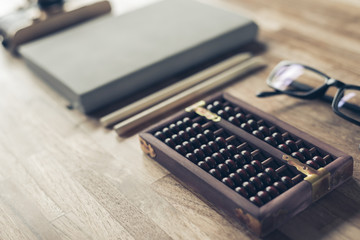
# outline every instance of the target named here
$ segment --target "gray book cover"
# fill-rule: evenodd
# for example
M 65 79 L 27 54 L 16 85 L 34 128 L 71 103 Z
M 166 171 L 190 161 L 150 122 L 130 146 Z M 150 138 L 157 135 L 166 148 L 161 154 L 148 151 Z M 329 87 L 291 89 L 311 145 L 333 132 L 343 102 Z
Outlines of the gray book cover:
M 157 83 L 169 77 L 214 58 L 253 40 L 257 33 L 257 27 L 255 23 L 245 17 L 192 0 L 165 0 L 119 16 L 106 16 L 73 27 L 22 46 L 19 51 L 29 66 L 46 82 L 67 99 L 76 108 L 85 113 L 91 112 Z

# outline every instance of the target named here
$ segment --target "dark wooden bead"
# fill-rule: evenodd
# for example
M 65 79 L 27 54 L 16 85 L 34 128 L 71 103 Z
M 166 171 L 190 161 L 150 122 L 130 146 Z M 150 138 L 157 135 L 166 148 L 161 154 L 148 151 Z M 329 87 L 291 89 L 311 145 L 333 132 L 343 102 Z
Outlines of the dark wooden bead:
M 313 160 L 309 160 L 305 162 L 307 163 L 306 164 L 311 167 L 315 169 L 318 169 L 320 166 Z
M 246 120 L 246 116 L 242 113 L 237 113 L 236 115 L 235 113 L 235 118 L 236 118 L 242 123 L 244 123 Z
M 199 148 L 201 145 L 200 141 L 197 139 L 193 137 L 192 136 L 189 140 L 190 144 L 195 148 Z
M 293 152 L 297 151 L 298 149 L 297 145 L 296 144 L 293 140 L 286 140 L 285 143 L 291 150 Z
M 167 137 L 171 137 L 173 134 L 173 132 L 167 127 L 166 127 L 162 129 L 162 131 Z
M 232 160 L 231 159 L 227 159 L 225 162 L 226 166 L 227 165 L 231 172 L 232 172 L 236 171 L 237 167 L 236 163 Z
M 200 142 L 200 143 L 204 144 L 208 143 L 208 140 L 204 134 L 200 133 L 196 135 L 196 137 Z
M 237 148 L 233 145 L 229 144 L 231 145 L 227 145 L 226 148 L 230 153 L 232 157 L 233 156 L 236 154 L 237 154 Z
M 192 127 L 186 127 L 185 132 L 191 137 L 195 137 L 197 133 L 196 132 Z
M 250 163 L 256 170 L 256 172 L 262 172 L 263 170 L 263 166 L 259 160 L 254 160 Z
M 263 182 L 265 186 L 268 186 L 272 184 L 272 181 L 269 175 L 263 172 L 261 172 L 257 174 L 257 177 L 259 177 L 259 179 Z
M 283 182 L 279 181 L 276 182 L 272 185 L 281 193 L 285 192 L 288 188 L 286 186 Z
M 270 136 L 268 136 L 264 138 L 265 142 L 266 142 L 275 147 L 278 145 L 278 144 L 274 137 Z
M 210 174 L 219 180 L 222 178 L 220 171 L 217 169 L 213 169 L 215 168 L 209 170 L 209 172 Z
M 246 198 L 250 197 L 249 196 L 249 195 L 245 188 L 241 186 L 239 186 L 235 188 L 235 191 L 242 196 Z
M 198 162 L 198 160 L 195 154 L 193 153 L 187 153 L 186 156 L 186 158 L 190 160 L 192 162 L 197 164 Z
M 241 177 L 243 181 L 247 181 L 249 178 L 250 177 L 247 171 L 246 171 L 242 168 L 240 168 L 236 170 L 236 173 Z
M 200 124 L 198 123 L 194 123 L 193 122 L 192 127 L 195 131 L 195 132 L 199 133 L 203 132 L 203 130 Z
M 186 149 L 181 145 L 176 145 L 175 148 L 176 151 L 182 155 L 184 155 L 184 157 L 187 153 Z
M 287 154 L 291 154 L 291 149 L 285 144 L 279 144 L 277 148 L 283 152 Z
M 273 199 L 279 195 L 280 194 L 278 190 L 273 186 L 269 186 L 265 188 L 265 190 L 271 197 Z
M 241 151 L 241 154 L 244 158 L 247 163 L 250 163 L 252 160 L 252 156 L 250 152 L 251 151 L 246 150 L 242 150 L 244 151 Z
M 263 189 L 264 185 L 262 181 L 256 176 L 252 176 L 254 177 L 250 177 L 249 182 L 252 183 L 256 188 L 258 192 L 260 190 Z
M 250 124 L 249 124 L 245 122 L 241 124 L 240 127 L 244 130 L 248 132 L 251 132 L 253 130 Z
M 265 191 L 259 191 L 256 195 L 261 199 L 264 204 L 270 201 L 271 201 L 272 198 L 271 197 L 269 193 Z
M 229 116 L 229 114 L 225 111 L 221 109 L 217 111 L 217 115 L 221 116 L 222 118 L 227 119 Z
M 251 129 L 258 129 L 258 124 L 257 123 L 254 119 L 250 119 L 246 122 L 253 128 Z
M 166 135 L 162 132 L 161 131 L 157 131 L 154 135 L 155 137 L 162 141 L 164 141 L 166 139 Z
M 197 158 L 197 159 L 202 160 L 206 157 L 206 156 L 202 150 L 198 148 L 193 151 Z
M 222 137 L 217 137 L 215 140 L 215 141 L 218 145 L 221 149 L 222 148 L 226 147 L 226 140 Z
M 186 126 L 191 126 L 193 123 L 193 121 L 188 117 L 184 117 L 182 121 Z
M 176 144 L 171 138 L 166 138 L 164 142 L 169 146 L 172 148 L 175 148 Z
M 277 132 L 276 132 L 272 134 L 272 137 L 274 137 L 276 141 L 280 144 L 284 142 L 285 141 L 281 133 Z
M 212 150 L 213 152 L 217 152 L 219 149 L 219 147 L 217 143 L 213 141 L 209 141 L 208 144 L 208 145 Z
M 213 152 L 212 156 L 217 163 L 219 164 L 224 162 L 225 160 L 222 155 L 218 152 L 214 153 Z
M 249 164 L 245 164 L 243 167 L 244 171 L 245 169 L 247 173 L 251 176 L 255 176 L 256 174 L 256 170 L 253 166 Z
M 312 157 L 312 155 L 310 151 L 306 148 L 301 148 L 300 147 L 299 152 L 303 154 L 306 159 L 311 159 Z
M 242 183 L 243 182 L 240 176 L 235 171 L 234 173 L 230 173 L 229 176 L 235 184 L 236 186 L 240 186 Z
M 204 134 L 209 141 L 211 141 L 215 140 L 215 136 L 213 132 L 211 130 L 207 129 L 205 131 L 204 129 Z
M 172 138 L 173 141 L 177 144 L 181 144 L 182 142 L 182 140 L 180 136 L 176 134 L 173 134 L 171 138 Z
M 214 106 L 216 110 L 218 110 L 223 107 L 223 105 L 220 101 L 216 100 L 217 101 L 214 101 L 212 105 Z
M 224 159 L 230 158 L 232 155 L 227 149 L 223 148 L 219 150 L 220 154 L 223 154 L 221 155 L 225 158 Z
M 222 180 L 222 182 L 228 186 L 229 187 L 233 189 L 235 188 L 235 185 L 233 181 L 228 177 L 224 177 Z
M 230 115 L 234 115 L 235 114 L 234 109 L 230 106 L 225 106 L 224 109 L 224 111 L 228 113 Z
M 253 135 L 260 139 L 264 139 L 265 137 L 262 132 L 258 130 L 254 130 L 252 133 Z
M 221 164 L 217 164 L 219 165 L 216 167 L 224 177 L 229 175 L 230 171 L 227 165 L 223 163 L 219 163 Z
M 258 130 L 263 133 L 264 136 L 270 136 L 270 132 L 269 128 L 263 125 L 259 127 Z
M 177 132 L 181 129 L 175 124 L 173 123 L 169 125 L 169 130 L 170 128 L 171 132 L 175 133 L 179 133 Z
M 324 167 L 327 163 L 326 162 L 322 157 L 318 156 L 314 156 L 313 158 L 313 162 L 314 160 L 316 164 L 317 163 L 320 167 Z
M 290 155 L 293 157 L 304 163 L 306 160 L 303 154 L 299 152 L 294 152 Z
M 204 144 L 202 145 L 201 145 L 200 149 L 203 151 L 206 156 L 210 156 L 213 152 L 212 150 L 208 145 Z
M 182 144 L 182 145 L 187 151 L 188 152 L 193 152 L 194 150 L 193 146 L 187 141 L 184 141 Z
M 188 141 L 190 138 L 189 134 L 183 130 L 180 130 L 178 133 L 178 134 L 183 140 Z
M 279 178 L 278 174 L 276 172 L 273 168 L 269 167 L 264 170 L 264 171 L 272 180 L 273 181 L 277 181 Z
M 197 165 L 203 169 L 203 170 L 208 171 L 210 170 L 210 168 L 206 162 L 204 161 L 200 161 L 200 163 L 199 161 Z
M 216 166 L 216 162 L 212 157 L 208 156 L 209 157 L 205 157 L 204 161 L 212 168 L 214 168 Z
M 235 154 L 232 158 L 235 162 L 237 164 L 238 168 L 243 167 L 244 164 L 246 164 L 246 161 L 244 157 L 240 154 Z
M 257 206 L 260 207 L 264 204 L 261 199 L 257 196 L 253 196 L 249 198 L 250 202 L 251 202 Z
M 182 121 L 180 120 L 176 122 L 176 125 L 179 130 L 184 130 L 186 128 L 186 124 Z
M 234 116 L 230 116 L 228 119 L 229 122 L 237 126 L 240 126 L 241 122 L 235 117 Z
M 206 108 L 210 111 L 213 112 L 217 111 L 216 110 L 215 108 L 212 104 L 208 104 Z
M 281 179 L 281 181 L 285 184 L 287 188 L 292 188 L 290 187 L 294 186 L 294 182 L 293 181 L 290 177 L 286 176 L 282 176 Z
M 246 190 L 249 194 L 251 196 L 255 195 L 257 192 L 256 187 L 251 183 L 247 181 L 246 181 L 242 183 L 242 185 Z

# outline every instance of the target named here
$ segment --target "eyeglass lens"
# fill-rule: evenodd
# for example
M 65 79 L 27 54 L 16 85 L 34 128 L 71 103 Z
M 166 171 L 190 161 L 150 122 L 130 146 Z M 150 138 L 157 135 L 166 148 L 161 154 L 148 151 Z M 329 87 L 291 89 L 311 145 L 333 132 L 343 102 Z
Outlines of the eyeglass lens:
M 358 109 L 360 108 L 360 90 L 352 89 L 346 89 L 342 92 L 340 101 L 338 103 L 338 110 L 345 115 L 355 120 L 360 121 L 360 112 Z M 359 108 L 355 109 L 350 106 L 356 106 Z

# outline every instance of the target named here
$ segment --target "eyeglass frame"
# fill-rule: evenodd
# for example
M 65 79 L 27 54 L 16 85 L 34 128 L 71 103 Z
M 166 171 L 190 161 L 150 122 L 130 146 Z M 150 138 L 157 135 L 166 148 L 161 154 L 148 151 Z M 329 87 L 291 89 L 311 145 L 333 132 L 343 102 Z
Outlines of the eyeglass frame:
M 332 110 L 339 116 L 354 124 L 360 126 L 360 121 L 354 119 L 342 113 L 339 109 L 339 103 L 342 98 L 342 94 L 345 89 L 351 89 L 360 90 L 360 86 L 353 85 L 347 84 L 339 80 L 330 77 L 324 73 L 314 68 L 307 65 L 295 62 L 289 61 L 282 61 L 276 65 L 270 73 L 266 80 L 268 85 L 276 91 L 274 92 L 262 92 L 256 95 L 259 97 L 264 97 L 271 96 L 279 94 L 286 94 L 293 97 L 301 99 L 306 99 L 310 100 L 322 97 L 326 97 L 324 99 L 331 102 Z M 308 93 L 300 95 L 295 93 L 292 91 L 282 90 L 274 87 L 271 82 L 275 75 L 279 70 L 279 68 L 288 65 L 300 65 L 306 69 L 318 74 L 324 78 L 324 84 L 317 88 L 312 89 L 312 88 L 304 84 L 299 84 L 299 91 L 309 91 Z M 337 91 L 334 98 L 325 95 L 326 91 L 331 87 L 337 87 Z M 360 107 L 350 103 L 345 103 L 344 106 L 351 109 L 355 111 L 360 111 Z

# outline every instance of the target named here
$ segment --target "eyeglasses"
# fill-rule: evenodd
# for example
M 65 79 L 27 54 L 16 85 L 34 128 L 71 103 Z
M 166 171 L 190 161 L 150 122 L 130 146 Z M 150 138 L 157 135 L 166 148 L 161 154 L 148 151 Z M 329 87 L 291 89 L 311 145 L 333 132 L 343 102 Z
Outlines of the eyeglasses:
M 286 61 L 282 61 L 274 68 L 267 79 L 267 84 L 271 87 L 275 89 L 275 91 L 269 92 L 262 92 L 256 95 L 259 97 L 267 97 L 282 94 L 286 94 L 293 97 L 304 99 L 310 99 L 321 98 L 332 103 L 332 108 L 335 113 L 341 117 L 359 126 L 360 126 L 360 86 L 346 84 L 340 81 L 330 77 L 323 73 L 311 67 L 301 64 Z M 334 97 L 327 96 L 325 94 L 330 87 L 337 87 L 338 89 Z

